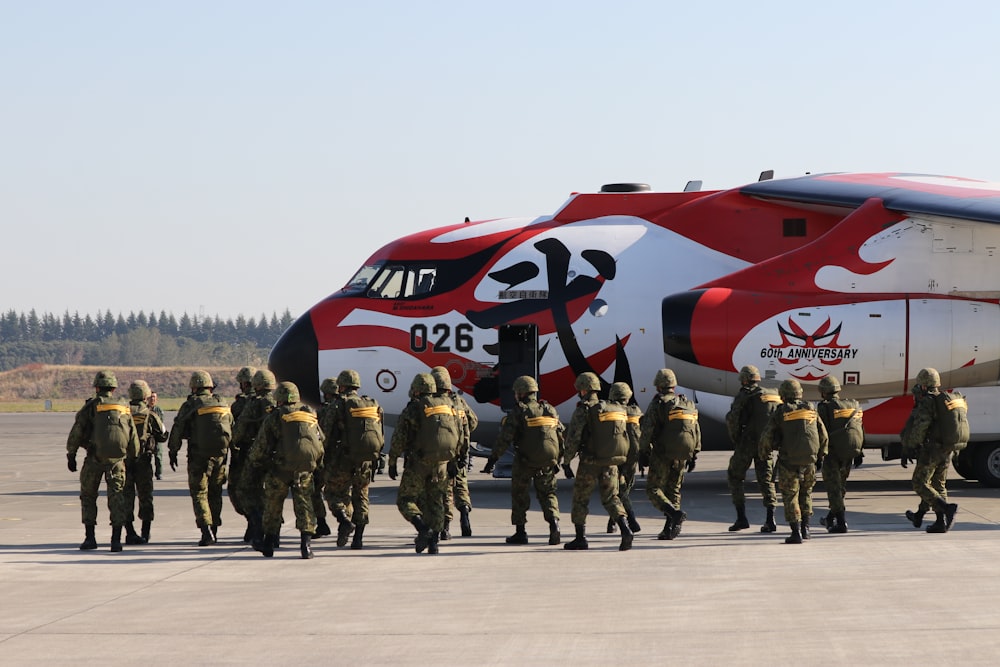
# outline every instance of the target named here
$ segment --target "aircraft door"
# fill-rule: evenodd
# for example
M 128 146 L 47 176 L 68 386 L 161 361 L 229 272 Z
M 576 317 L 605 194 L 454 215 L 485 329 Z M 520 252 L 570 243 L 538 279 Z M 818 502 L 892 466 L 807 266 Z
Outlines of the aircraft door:
M 512 386 L 515 379 L 523 375 L 527 375 L 538 379 L 538 333 L 536 325 L 528 324 L 526 325 L 501 325 L 498 331 L 498 346 L 499 350 L 498 375 L 500 406 L 505 411 L 513 409 L 515 403 Z

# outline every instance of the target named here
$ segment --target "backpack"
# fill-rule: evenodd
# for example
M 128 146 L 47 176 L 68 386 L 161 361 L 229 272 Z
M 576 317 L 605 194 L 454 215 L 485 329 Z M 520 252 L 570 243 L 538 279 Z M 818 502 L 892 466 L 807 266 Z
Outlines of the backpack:
M 342 398 L 344 423 L 343 446 L 350 461 L 356 464 L 374 460 L 382 451 L 384 444 L 384 436 L 381 418 L 381 410 L 377 401 L 369 396 L 353 395 Z
M 617 465 L 626 462 L 630 446 L 627 431 L 627 421 L 628 417 L 625 405 L 620 403 L 600 400 L 589 409 L 588 420 L 590 428 L 590 436 L 587 446 L 587 455 L 596 463 L 600 465 Z
M 415 450 L 419 461 L 429 464 L 446 463 L 456 458 L 464 430 L 449 397 L 434 395 L 420 395 L 416 400 L 421 417 L 415 443 Z
M 830 453 L 842 461 L 851 460 L 862 452 L 864 440 L 864 433 L 862 423 L 863 413 L 859 405 L 853 400 L 835 398 L 821 402 L 816 409 L 823 420 L 828 432 Z
M 750 409 L 750 415 L 743 433 L 743 437 L 756 446 L 771 416 L 782 401 L 778 393 L 771 389 L 761 388 L 760 392 L 749 399 Z
M 675 395 L 669 398 L 660 396 L 656 408 L 662 417 L 664 412 L 666 418 L 661 420 L 663 426 L 652 443 L 654 452 L 659 458 L 671 461 L 688 461 L 695 455 L 699 444 L 698 412 L 693 402 L 684 395 Z
M 540 469 L 548 468 L 556 464 L 560 456 L 561 447 L 559 430 L 560 422 L 558 416 L 550 405 L 543 401 L 532 401 L 519 404 L 519 417 L 523 418 L 525 427 L 522 431 L 520 439 L 516 443 L 517 456 L 529 467 Z
M 275 454 L 275 466 L 281 470 L 296 473 L 311 472 L 315 470 L 324 453 L 324 449 L 319 429 L 317 416 L 310 407 L 300 405 L 299 407 L 281 406 L 279 410 L 281 438 L 277 444 Z
M 95 403 L 95 413 L 91 437 L 95 445 L 95 453 L 99 460 L 116 460 L 124 458 L 127 454 L 129 443 L 129 423 L 131 419 L 131 412 L 128 406 L 110 399 L 99 398 Z
M 934 396 L 935 410 L 935 423 L 934 427 L 937 438 L 941 444 L 955 452 L 965 449 L 970 436 L 970 432 L 967 414 L 967 403 L 965 398 L 961 393 L 942 391 Z
M 803 466 L 815 464 L 820 446 L 819 432 L 817 426 L 818 414 L 808 402 L 800 401 L 795 404 L 782 404 L 776 410 L 776 416 L 779 421 L 782 435 L 779 459 L 791 466 Z
M 204 396 L 197 396 L 193 398 L 194 420 L 192 439 L 197 444 L 197 450 L 200 455 L 212 457 L 222 456 L 227 453 L 232 437 L 232 418 L 229 405 L 216 394 Z
M 156 445 L 149 421 L 152 417 L 152 412 L 143 404 L 138 404 L 130 403 L 130 409 L 133 422 L 134 422 L 140 446 L 140 453 L 154 453 Z

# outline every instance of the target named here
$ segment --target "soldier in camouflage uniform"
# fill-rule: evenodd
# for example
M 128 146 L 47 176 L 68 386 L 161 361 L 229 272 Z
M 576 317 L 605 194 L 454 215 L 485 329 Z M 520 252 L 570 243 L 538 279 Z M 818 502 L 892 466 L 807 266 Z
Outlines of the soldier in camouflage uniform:
M 427 460 L 421 456 L 417 439 L 424 420 L 434 418 L 426 415 L 420 401 L 423 396 L 432 395 L 436 392 L 436 383 L 430 374 L 420 373 L 415 376 L 410 389 L 411 399 L 400 415 L 392 436 L 388 460 L 388 472 L 390 479 L 394 480 L 398 477 L 397 459 L 403 455 L 405 468 L 399 483 L 397 498 L 397 506 L 402 516 L 416 528 L 417 534 L 415 542 L 416 552 L 421 554 L 425 549 L 431 554 L 438 554 L 440 533 L 444 526 L 446 487 L 450 481 L 447 462 L 436 462 Z
M 681 489 L 685 473 L 694 470 L 697 454 L 701 449 L 701 434 L 696 411 L 692 402 L 684 396 L 675 393 L 677 382 L 674 372 L 669 369 L 661 369 L 654 376 L 654 385 L 659 393 L 652 400 L 641 420 L 639 455 L 640 465 L 649 469 L 646 485 L 646 493 L 652 505 L 666 516 L 664 528 L 658 535 L 659 540 L 672 540 L 679 534 L 686 515 L 681 509 Z M 679 429 L 668 428 L 672 423 L 683 425 Z
M 325 467 L 326 487 L 325 495 L 332 513 L 338 520 L 337 546 L 344 547 L 353 531 L 352 549 L 363 549 L 363 537 L 366 526 L 369 522 L 369 489 L 377 463 L 374 457 L 367 460 L 355 460 L 352 455 L 348 434 L 347 420 L 355 418 L 348 414 L 350 405 L 357 405 L 361 383 L 360 376 L 355 370 L 347 369 L 339 374 L 336 381 L 337 397 L 323 414 L 321 425 L 326 441 Z M 383 411 L 376 403 L 360 411 L 374 412 L 374 417 L 368 416 L 381 432 L 383 426 Z
M 578 376 L 575 385 L 580 399 L 572 417 L 566 438 L 566 446 L 564 454 L 564 470 L 569 469 L 569 464 L 579 453 L 580 459 L 574 479 L 573 500 L 571 516 L 576 534 L 574 540 L 563 546 L 569 550 L 583 550 L 589 547 L 586 537 L 586 518 L 589 512 L 589 500 L 596 485 L 599 489 L 602 504 L 617 524 L 621 534 L 620 551 L 630 550 L 634 536 L 626 521 L 626 513 L 618 494 L 619 484 L 618 465 L 627 461 L 628 452 L 617 461 L 615 457 L 609 458 L 597 457 L 591 452 L 602 443 L 597 442 L 597 435 L 591 426 L 592 412 L 601 405 L 596 393 L 600 390 L 600 379 L 593 373 L 587 372 Z M 608 403 L 619 408 L 614 412 L 627 422 L 627 410 L 622 400 L 621 392 L 610 395 Z
M 154 461 L 155 467 L 154 471 L 156 480 L 162 480 L 163 460 L 163 443 L 157 442 L 154 451 Z M 147 406 L 160 420 L 165 425 L 164 415 L 163 411 L 158 404 L 158 394 L 152 390 L 147 400 Z M 168 432 L 164 429 L 164 435 L 169 436 Z
M 81 550 L 97 549 L 95 530 L 97 519 L 97 501 L 101 479 L 105 479 L 107 486 L 107 500 L 112 527 L 111 552 L 122 551 L 121 535 L 122 529 L 128 518 L 128 508 L 124 491 L 126 476 L 126 467 L 139 453 L 139 440 L 127 406 L 112 396 L 117 386 L 117 380 L 111 371 L 102 370 L 95 374 L 94 385 L 96 396 L 87 400 L 84 405 L 76 414 L 74 423 L 67 440 L 67 466 L 70 472 L 77 472 L 76 454 L 81 447 L 87 452 L 80 474 L 82 521 L 85 527 L 85 541 L 79 545 Z M 94 428 L 100 411 L 104 418 L 109 411 L 116 414 L 127 444 L 123 456 L 107 457 L 100 455 L 94 436 Z
M 311 538 L 316 528 L 316 520 L 313 511 L 313 471 L 322 466 L 323 450 L 323 436 L 315 413 L 311 407 L 301 404 L 297 386 L 290 382 L 281 382 L 274 393 L 276 408 L 270 412 L 264 421 L 250 451 L 249 464 L 264 475 L 264 502 L 262 554 L 266 557 L 273 557 L 274 536 L 280 531 L 284 501 L 291 490 L 296 527 L 300 532 L 300 552 L 303 559 L 312 559 Z
M 638 463 L 639 442 L 641 436 L 640 421 L 643 414 L 641 408 L 634 402 L 632 389 L 625 383 L 614 383 L 622 386 L 617 389 L 625 397 L 624 402 L 627 408 L 628 420 L 627 432 L 631 443 L 630 451 L 635 453 L 623 464 L 619 465 L 619 497 L 626 512 L 626 520 L 632 533 L 640 532 L 641 527 L 637 520 L 631 500 L 631 493 L 634 487 Z M 614 518 L 609 517 L 607 528 L 607 533 L 614 533 L 616 526 L 616 522 Z
M 252 544 L 256 550 L 260 550 L 263 531 L 262 525 L 264 504 L 263 495 L 264 488 L 262 474 L 247 463 L 247 458 L 255 440 L 264 421 L 275 406 L 273 391 L 276 386 L 276 378 L 272 372 L 266 369 L 256 371 L 251 381 L 254 394 L 246 403 L 235 426 L 231 445 L 232 459 L 229 495 L 235 509 L 246 518 L 248 524 L 243 540 Z
M 525 529 L 530 503 L 529 486 L 533 485 L 544 517 L 549 525 L 549 545 L 560 544 L 559 518 L 556 475 L 564 449 L 564 427 L 555 408 L 546 402 L 537 398 L 538 383 L 532 376 L 521 376 L 514 381 L 513 386 L 516 402 L 514 409 L 503 419 L 497 440 L 482 472 L 489 474 L 508 447 L 513 446 L 515 450 L 511 483 L 511 522 L 516 532 L 505 540 L 507 544 L 528 544 L 528 537 Z
M 244 366 L 237 372 L 236 379 L 240 388 L 240 393 L 235 397 L 231 406 L 231 410 L 234 420 L 238 422 L 240 414 L 247 401 L 253 396 L 252 379 L 257 370 L 256 368 L 248 366 Z
M 753 427 L 753 401 L 760 401 L 764 395 L 760 384 L 760 372 L 755 366 L 749 365 L 742 368 L 739 375 L 742 386 L 726 416 L 727 431 L 735 448 L 729 462 L 727 477 L 733 503 L 737 512 L 737 519 L 729 528 L 730 532 L 746 529 L 750 526 L 746 513 L 746 501 L 744 487 L 746 472 L 752 463 L 755 468 L 756 478 L 766 512 L 766 519 L 759 531 L 768 533 L 775 531 L 774 512 L 777 502 L 774 484 L 774 474 L 773 463 L 770 457 L 762 458 L 758 455 L 759 434 Z
M 323 469 L 317 469 L 314 473 L 314 492 L 312 500 L 317 523 L 317 528 L 314 537 L 323 537 L 333 534 L 326 520 L 326 508 L 324 498 L 324 492 L 327 482 L 327 470 L 328 458 L 324 458 L 325 463 Z M 334 378 L 325 378 L 322 382 L 320 388 L 322 402 L 317 414 L 321 430 L 326 434 L 325 424 L 329 418 L 329 414 L 338 392 L 338 387 Z
M 837 378 L 826 376 L 820 380 L 819 387 L 822 400 L 817 406 L 817 411 L 828 433 L 830 441 L 830 451 L 824 460 L 822 474 L 829 505 L 829 514 L 820 521 L 830 533 L 846 533 L 848 529 L 845 516 L 846 482 L 853 466 L 858 467 L 863 459 L 863 413 L 857 401 L 839 397 L 841 386 Z
M 828 436 L 824 425 L 810 402 L 802 400 L 802 388 L 797 380 L 784 380 L 779 387 L 779 394 L 783 402 L 772 414 L 761 436 L 759 449 L 761 458 L 769 458 L 772 451 L 777 450 L 778 486 L 782 494 L 786 520 L 791 527 L 791 534 L 784 542 L 790 544 L 800 544 L 809 538 L 809 519 L 812 514 L 811 494 L 816 480 L 816 473 L 828 451 Z
M 249 449 L 242 449 L 238 444 L 235 438 L 235 426 L 234 427 L 234 438 L 230 448 L 228 491 L 231 504 L 238 514 L 246 516 L 238 499 L 237 489 L 240 483 L 245 463 L 246 455 Z M 240 390 L 230 407 L 235 425 L 239 425 L 240 416 L 245 406 L 251 401 L 254 394 L 252 384 L 253 377 L 257 372 L 256 368 L 245 366 L 238 371 L 236 377 Z M 244 542 L 249 541 L 250 529 L 249 524 L 244 536 Z
M 946 533 L 952 525 L 959 505 L 948 502 L 946 483 L 948 468 L 957 447 L 943 441 L 936 405 L 941 393 L 939 372 L 932 368 L 924 368 L 918 372 L 915 390 L 915 405 L 902 434 L 902 447 L 901 464 L 906 469 L 908 460 L 916 459 L 912 479 L 913 488 L 921 500 L 916 512 L 907 511 L 906 515 L 915 527 L 920 527 L 924 514 L 932 508 L 937 520 L 926 528 L 927 533 Z M 947 408 L 948 413 L 956 410 L 967 423 L 967 407 L 964 397 L 956 393 Z M 959 445 L 964 448 L 964 442 Z
M 154 468 L 153 463 L 154 452 L 159 444 L 168 440 L 162 420 L 154 411 L 149 409 L 146 402 L 151 393 L 148 384 L 143 380 L 136 380 L 130 384 L 128 391 L 130 401 L 129 405 L 140 443 L 140 454 L 130 465 L 126 466 L 126 483 L 125 490 L 126 500 L 129 510 L 129 517 L 126 523 L 126 544 L 143 544 L 149 542 L 151 523 L 154 518 L 153 491 Z M 139 517 L 142 522 L 141 535 L 136 533 L 133 527 L 135 502 L 137 494 L 139 503 Z
M 461 533 L 464 538 L 472 535 L 470 519 L 471 503 L 467 475 L 471 445 L 471 433 L 478 427 L 478 417 L 461 395 L 453 390 L 449 371 L 444 366 L 438 366 L 431 369 L 430 373 L 434 377 L 438 394 L 445 395 L 450 398 L 463 426 L 462 442 L 456 462 L 452 469 L 458 471 L 448 484 L 445 502 L 446 510 L 445 524 L 439 539 L 446 540 L 451 539 L 450 526 L 453 517 L 452 507 L 459 509 Z
M 188 484 L 197 525 L 201 532 L 200 547 L 216 544 L 218 527 L 222 525 L 222 492 L 227 480 L 226 460 L 233 422 L 232 415 L 225 400 L 214 393 L 214 381 L 206 371 L 194 371 L 189 382 L 191 393 L 178 410 L 168 441 L 168 447 L 171 470 L 176 470 L 178 463 L 178 454 L 184 439 L 188 441 L 187 456 Z M 209 442 L 199 442 L 196 432 L 196 420 L 202 418 L 205 410 L 217 416 L 219 427 L 228 430 L 228 436 L 221 432 Z M 205 402 L 211 403 L 213 407 L 203 407 Z

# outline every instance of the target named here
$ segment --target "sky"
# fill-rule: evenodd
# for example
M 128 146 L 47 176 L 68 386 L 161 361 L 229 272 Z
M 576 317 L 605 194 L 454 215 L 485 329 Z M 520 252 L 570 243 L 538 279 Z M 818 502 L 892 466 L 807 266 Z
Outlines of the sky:
M 677 191 L 696 178 L 709 190 L 740 186 L 772 168 L 777 178 L 832 171 L 907 171 L 1000 181 L 999 3 L 963 1 L 718 2 L 552 0 L 324 2 L 0 0 L 0 222 L 6 239 L 0 246 L 0 310 L 91 313 L 168 312 L 228 318 L 290 311 L 294 317 L 342 286 L 375 250 L 401 236 L 465 219 L 550 215 L 574 192 L 592 192 L 609 182 L 644 182 L 661 191 Z

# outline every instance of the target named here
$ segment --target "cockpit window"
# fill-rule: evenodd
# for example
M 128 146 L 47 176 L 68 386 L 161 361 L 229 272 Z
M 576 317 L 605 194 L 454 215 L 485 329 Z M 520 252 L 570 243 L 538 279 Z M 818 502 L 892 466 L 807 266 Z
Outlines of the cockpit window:
M 351 279 L 343 289 L 344 292 L 365 292 L 370 284 L 371 280 L 383 266 L 383 261 L 375 264 L 363 266 Z
M 388 263 L 381 267 L 380 271 L 368 282 L 367 297 L 372 298 L 405 299 L 422 297 L 433 293 L 435 285 L 437 270 L 436 266 L 424 264 L 402 264 Z

